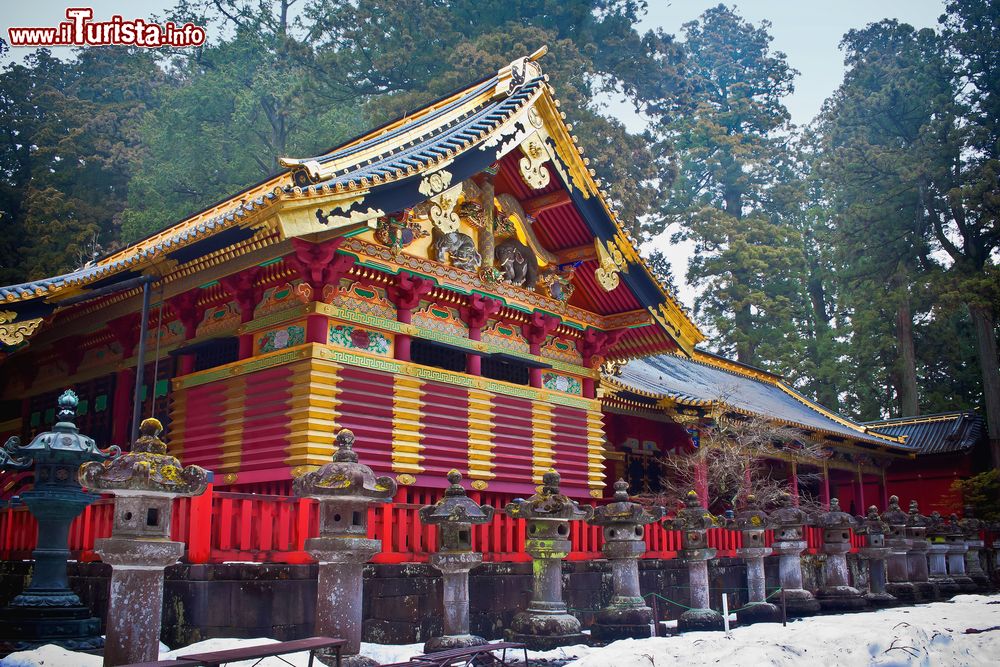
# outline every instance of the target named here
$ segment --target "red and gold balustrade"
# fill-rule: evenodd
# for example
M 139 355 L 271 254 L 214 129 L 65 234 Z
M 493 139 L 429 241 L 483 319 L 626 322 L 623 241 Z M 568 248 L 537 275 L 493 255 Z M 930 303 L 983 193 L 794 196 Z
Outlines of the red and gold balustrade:
M 295 563 L 312 562 L 303 549 L 306 538 L 318 536 L 318 505 L 312 500 L 281 496 L 213 491 L 211 487 L 202 497 L 176 499 L 171 538 L 187 543 L 186 563 L 256 562 Z M 420 523 L 417 513 L 420 507 L 437 501 L 441 491 L 401 487 L 394 502 L 369 510 L 369 537 L 382 539 L 383 548 L 373 561 L 382 563 L 425 562 L 436 549 L 436 528 Z M 491 523 L 473 527 L 473 548 L 483 553 L 486 562 L 517 562 L 531 560 L 524 551 L 525 525 L 498 511 Z M 73 557 L 81 561 L 99 560 L 93 549 L 95 539 L 111 535 L 113 501 L 108 497 L 89 506 L 72 524 L 69 542 Z M 0 560 L 29 559 L 37 537 L 37 524 L 25 507 L 0 509 Z M 572 523 L 570 560 L 601 559 L 602 532 L 598 527 L 576 522 Z M 681 547 L 681 533 L 655 524 L 645 527 L 646 558 L 674 558 Z M 709 530 L 709 546 L 718 549 L 718 557 L 733 557 L 741 544 L 740 531 L 718 528 Z M 500 510 L 513 498 L 513 494 L 471 491 L 469 495 L 478 503 L 490 505 Z M 823 534 L 820 528 L 806 527 L 808 553 L 818 553 Z M 852 552 L 861 544 L 860 537 L 851 534 Z M 768 545 L 774 536 L 769 530 L 765 535 Z

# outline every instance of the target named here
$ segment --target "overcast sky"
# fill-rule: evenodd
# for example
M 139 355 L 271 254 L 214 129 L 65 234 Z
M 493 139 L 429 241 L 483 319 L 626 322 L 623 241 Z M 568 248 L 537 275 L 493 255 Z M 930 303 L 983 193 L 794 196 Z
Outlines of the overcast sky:
M 743 0 L 734 3 L 739 13 L 754 24 L 766 19 L 772 23 L 773 47 L 787 54 L 789 64 L 801 73 L 795 83 L 795 91 L 786 101 L 794 123 L 804 126 L 816 115 L 825 99 L 836 89 L 843 75 L 843 57 L 837 46 L 845 32 L 885 18 L 895 18 L 919 28 L 934 26 L 943 10 L 943 0 Z M 66 6 L 88 6 L 94 8 L 96 20 L 106 19 L 117 12 L 127 19 L 148 17 L 162 12 L 174 4 L 174 0 L 89 0 L 85 2 L 68 2 L 5 0 L 0 25 L 5 40 L 9 26 L 53 26 L 63 19 Z M 649 11 L 642 23 L 642 29 L 659 27 L 683 40 L 681 26 L 717 3 L 704 0 L 648 0 Z M 664 237 L 652 244 L 664 249 L 670 257 L 679 286 L 681 300 L 690 307 L 693 303 L 694 293 L 684 280 L 690 247 L 670 247 Z M 632 126 L 636 123 L 623 108 L 613 105 L 610 110 Z M 19 59 L 28 49 L 13 48 L 7 59 Z M 483 73 L 469 72 L 470 81 Z

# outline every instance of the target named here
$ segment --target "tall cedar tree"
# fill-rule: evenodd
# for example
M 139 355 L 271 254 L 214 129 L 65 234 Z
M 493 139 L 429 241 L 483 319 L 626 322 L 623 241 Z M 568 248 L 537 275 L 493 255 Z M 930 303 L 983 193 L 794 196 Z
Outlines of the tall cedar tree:
M 651 231 L 655 233 L 677 221 L 682 229 L 674 238 L 695 240 L 695 254 L 688 267 L 688 280 L 705 290 L 696 302 L 696 310 L 717 333 L 716 343 L 722 352 L 733 353 L 741 363 L 769 363 L 762 353 L 762 347 L 780 348 L 790 337 L 791 312 L 795 298 L 787 290 L 804 263 L 797 231 L 767 209 L 768 190 L 778 181 L 780 163 L 784 158 L 789 115 L 781 99 L 792 91 L 794 74 L 782 53 L 771 51 L 767 21 L 757 27 L 743 20 L 732 10 L 720 4 L 683 27 L 687 52 L 684 73 L 692 87 L 693 103 L 665 106 L 656 133 L 661 151 L 671 147 L 677 150 L 678 178 Z M 771 348 L 766 357 L 776 356 Z
M 145 111 L 154 105 L 162 77 L 149 50 L 110 47 L 101 49 L 80 49 L 75 62 L 62 62 L 43 49 L 27 57 L 23 64 L 9 64 L 0 75 L 0 127 L 4 137 L 0 152 L 0 223 L 4 232 L 0 237 L 0 275 L 4 284 L 59 274 L 77 268 L 103 250 L 114 248 L 119 236 L 120 217 L 126 203 L 126 185 L 136 166 L 140 140 L 138 129 Z
M 866 340 L 893 345 L 879 353 L 891 359 L 889 378 L 897 401 L 895 414 L 916 415 L 919 411 L 913 326 L 914 284 L 931 268 L 930 248 L 926 241 L 927 222 L 922 202 L 922 184 L 914 175 L 934 157 L 935 147 L 925 130 L 942 104 L 947 104 L 950 87 L 938 36 L 930 29 L 919 31 L 890 19 L 865 28 L 848 32 L 842 43 L 848 68 L 843 84 L 825 106 L 820 126 L 825 141 L 821 169 L 828 182 L 828 194 L 834 202 L 836 231 L 832 239 L 839 254 L 843 287 L 854 307 L 851 318 L 857 328 L 874 329 L 884 332 Z

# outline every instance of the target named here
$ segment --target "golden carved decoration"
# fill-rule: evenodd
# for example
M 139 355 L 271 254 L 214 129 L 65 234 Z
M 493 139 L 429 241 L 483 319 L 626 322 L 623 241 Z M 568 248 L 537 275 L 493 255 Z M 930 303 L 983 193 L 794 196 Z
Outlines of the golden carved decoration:
M 494 96 L 508 96 L 526 81 L 542 75 L 541 67 L 535 62 L 547 53 L 547 46 L 542 46 L 529 56 L 516 59 L 497 72 L 498 82 L 494 90 Z
M 530 124 L 536 128 L 542 128 L 544 123 L 542 116 L 536 108 L 533 106 L 528 109 L 527 113 L 527 117 Z
M 520 144 L 521 151 L 524 155 L 519 162 L 519 167 L 522 178 L 527 185 L 534 189 L 540 189 L 546 187 L 550 181 L 550 174 L 543 164 L 550 158 L 545 148 L 543 141 L 538 134 L 534 133 Z
M 415 484 L 416 480 L 415 476 L 408 473 L 404 473 L 396 476 L 396 480 L 399 485 L 407 486 Z
M 13 322 L 17 317 L 17 313 L 13 311 L 0 311 L 0 324 L 4 324 L 9 322 Z
M 228 473 L 222 476 L 222 483 L 228 485 L 235 484 L 238 479 L 238 473 Z
M 591 489 L 589 493 L 590 496 L 594 498 L 600 498 L 603 496 L 603 492 L 599 489 Z
M 599 284 L 605 291 L 610 292 L 617 288 L 620 284 L 619 269 L 613 257 L 600 239 L 595 239 L 595 246 L 597 253 L 597 257 L 600 265 L 595 271 L 595 276 Z
M 16 322 L 11 321 L 5 317 L 10 314 L 9 311 L 5 311 L 4 323 L 0 325 L 0 342 L 10 346 L 18 345 L 22 343 L 35 332 L 43 320 L 42 318 L 37 318 Z
M 488 483 L 484 480 L 480 480 L 476 479 L 471 483 L 471 487 L 476 490 L 481 491 L 488 489 Z
M 447 234 L 458 231 L 461 220 L 454 210 L 457 203 L 457 196 L 462 190 L 460 185 L 439 194 L 428 201 L 427 215 L 435 229 L 443 234 Z
M 432 173 L 425 175 L 422 179 L 418 188 L 418 191 L 425 196 L 430 197 L 442 192 L 447 189 L 451 184 L 453 176 L 450 172 L 444 169 L 440 169 Z

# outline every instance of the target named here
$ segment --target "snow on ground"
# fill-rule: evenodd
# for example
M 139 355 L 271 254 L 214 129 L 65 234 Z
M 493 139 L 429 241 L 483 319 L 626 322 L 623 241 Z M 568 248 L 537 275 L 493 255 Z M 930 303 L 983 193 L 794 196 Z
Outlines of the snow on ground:
M 951 603 L 936 603 L 871 612 L 833 616 L 821 616 L 795 621 L 784 627 L 779 624 L 765 624 L 733 629 L 729 639 L 721 632 L 695 632 L 674 637 L 619 641 L 601 649 L 590 649 L 565 667 L 672 667 L 677 664 L 689 666 L 722 664 L 792 666 L 810 665 L 853 666 L 996 665 L 1000 660 L 1000 596 L 967 595 L 955 597 Z M 966 629 L 987 630 L 979 633 L 965 634 Z
M 574 646 L 543 652 L 529 652 L 530 661 L 576 659 L 565 667 L 663 667 L 729 664 L 787 666 L 815 665 L 844 667 L 861 666 L 890 667 L 972 665 L 995 665 L 1000 663 L 1000 596 L 964 595 L 945 603 L 936 603 L 871 612 L 811 618 L 790 622 L 786 628 L 774 623 L 733 629 L 729 638 L 721 632 L 689 633 L 673 637 L 618 641 L 604 648 Z M 33 651 L 16 653 L 0 661 L 0 667 L 100 667 L 102 658 L 48 646 Z M 272 639 L 219 639 L 203 641 L 178 650 L 161 652 L 160 659 L 171 659 L 183 654 L 273 643 Z M 422 652 L 422 643 L 403 645 L 363 644 L 362 653 L 382 663 L 403 661 Z M 305 667 L 309 661 L 306 652 L 283 656 L 295 667 Z M 272 657 L 259 663 L 260 667 L 275 667 L 285 664 Z M 251 667 L 252 661 L 234 663 L 229 667 Z M 981 631 L 966 634 L 969 629 Z

